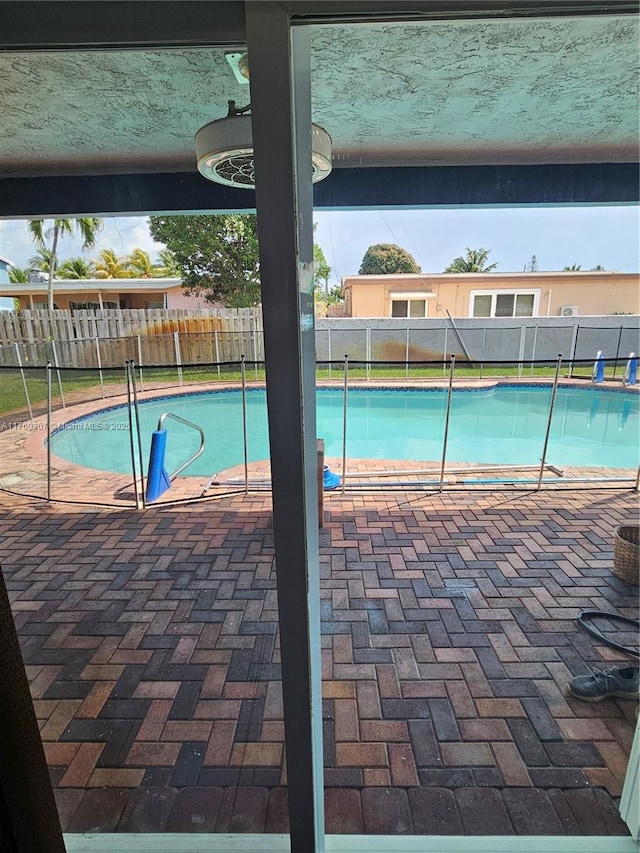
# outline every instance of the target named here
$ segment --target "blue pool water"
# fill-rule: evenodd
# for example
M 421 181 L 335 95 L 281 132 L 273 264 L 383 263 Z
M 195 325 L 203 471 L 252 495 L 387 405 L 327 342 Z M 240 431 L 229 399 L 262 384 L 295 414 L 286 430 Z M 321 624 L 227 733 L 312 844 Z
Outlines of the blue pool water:
M 446 460 L 453 462 L 536 464 L 540 461 L 551 396 L 551 388 L 513 385 L 453 392 Z M 443 390 L 350 388 L 348 396 L 347 457 L 354 458 L 397 459 L 430 462 L 441 460 L 447 392 Z M 546 461 L 559 466 L 584 466 L 635 468 L 638 464 L 639 396 L 633 393 L 559 387 Z M 139 404 L 145 468 L 147 464 L 151 438 L 161 414 L 168 411 L 199 424 L 206 431 L 206 452 L 183 473 L 208 476 L 243 462 L 242 393 L 228 390 L 178 396 L 160 397 Z M 131 472 L 127 407 L 116 407 L 67 424 L 52 435 L 52 453 L 89 468 L 125 473 Z M 326 456 L 342 457 L 343 399 L 342 389 L 319 389 L 317 395 L 318 436 L 324 438 Z M 249 462 L 268 458 L 268 439 L 265 390 L 252 389 L 247 392 L 247 425 Z M 200 445 L 197 432 L 168 419 L 167 470 L 175 469 Z

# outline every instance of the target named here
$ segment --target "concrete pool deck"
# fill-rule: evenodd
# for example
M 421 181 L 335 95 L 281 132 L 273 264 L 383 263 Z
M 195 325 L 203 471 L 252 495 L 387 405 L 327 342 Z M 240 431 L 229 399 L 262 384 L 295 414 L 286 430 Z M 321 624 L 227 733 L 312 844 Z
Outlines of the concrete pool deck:
M 320 543 L 324 741 L 327 829 L 337 833 L 492 835 L 628 835 L 616 812 L 633 734 L 636 703 L 608 700 L 594 706 L 567 697 L 566 682 L 592 665 L 606 667 L 624 656 L 581 631 L 574 619 L 581 608 L 597 608 L 638 618 L 638 591 L 612 575 L 613 528 L 636 517 L 637 496 L 629 491 L 588 489 L 532 495 L 518 492 L 327 494 Z M 174 507 L 82 509 L 3 495 L 0 513 L 0 555 L 63 826 L 66 832 L 287 832 L 286 792 L 270 497 L 267 493 Z

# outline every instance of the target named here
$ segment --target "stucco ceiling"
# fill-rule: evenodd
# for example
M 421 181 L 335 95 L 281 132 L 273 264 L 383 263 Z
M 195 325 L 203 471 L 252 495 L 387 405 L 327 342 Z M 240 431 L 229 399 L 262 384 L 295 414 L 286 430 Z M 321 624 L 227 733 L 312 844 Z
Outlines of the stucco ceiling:
M 633 16 L 596 17 L 455 22 L 314 26 L 311 33 L 313 116 L 333 137 L 334 166 L 420 165 L 636 162 L 638 155 L 638 20 Z M 221 49 L 173 49 L 104 52 L 0 53 L 0 177 L 195 170 L 193 135 L 202 124 L 226 114 L 227 99 L 248 103 L 248 86 L 237 83 Z

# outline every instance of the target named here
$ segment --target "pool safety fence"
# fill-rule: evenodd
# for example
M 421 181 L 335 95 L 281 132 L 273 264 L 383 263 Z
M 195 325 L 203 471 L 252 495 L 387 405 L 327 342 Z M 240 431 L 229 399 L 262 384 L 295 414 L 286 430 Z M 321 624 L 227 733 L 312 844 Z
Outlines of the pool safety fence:
M 148 503 L 178 503 L 271 488 L 267 465 L 251 470 L 249 443 L 253 415 L 246 402 L 249 394 L 265 386 L 263 363 L 242 356 L 236 361 L 145 366 L 129 358 L 120 367 L 66 368 L 55 362 L 56 348 L 44 368 L 30 368 L 21 363 L 17 352 L 15 367 L 0 367 L 0 489 L 36 498 L 82 504 L 134 506 L 142 511 Z M 318 382 L 342 391 L 341 460 L 331 463 L 340 475 L 338 492 L 352 490 L 409 489 L 433 491 L 502 487 L 536 490 L 590 483 L 602 486 L 627 483 L 638 491 L 640 469 L 589 469 L 581 477 L 560 467 L 561 455 L 556 444 L 553 457 L 549 459 L 549 443 L 556 412 L 556 394 L 561 381 L 571 380 L 585 387 L 597 387 L 601 379 L 612 380 L 620 356 L 565 360 L 560 356 L 553 360 L 484 362 L 480 364 L 461 361 L 452 353 L 443 369 L 440 360 L 412 361 L 408 375 L 403 361 L 360 361 L 344 355 L 342 359 L 318 363 Z M 487 388 L 493 384 L 492 375 L 518 382 L 551 387 L 545 434 L 540 436 L 540 462 L 514 464 L 448 462 L 453 391 L 457 389 Z M 146 401 L 167 397 L 162 418 L 182 420 L 178 412 L 172 412 L 183 393 L 212 389 L 237 388 L 242 396 L 237 423 L 231 430 L 242 437 L 242 457 L 222 469 L 240 468 L 240 473 L 211 471 L 201 478 L 188 469 L 200 452 L 192 458 L 187 449 L 169 478 L 171 488 L 151 501 L 147 499 L 151 432 L 141 425 L 140 409 Z M 390 459 L 349 470 L 349 453 L 352 389 L 373 384 L 379 388 L 443 388 L 447 395 L 442 421 L 442 440 L 440 458 L 399 464 Z M 108 470 L 115 438 L 89 418 L 97 410 L 125 406 L 126 422 L 120 425 L 128 435 L 129 472 Z M 66 430 L 92 429 L 92 460 L 76 464 L 58 458 L 51 438 L 60 427 Z M 632 352 L 625 368 L 605 388 L 622 391 L 637 388 L 637 365 Z M 169 425 L 167 444 L 182 453 L 180 436 Z M 220 440 L 202 424 L 191 424 L 202 432 L 203 444 Z M 628 401 L 623 405 L 619 429 L 632 410 Z M 598 415 L 595 405 L 590 417 Z M 593 367 L 602 364 L 602 373 Z
M 504 360 L 527 365 L 542 359 L 553 359 L 559 351 L 572 360 L 591 359 L 598 349 L 614 358 L 611 370 L 616 377 L 630 352 L 639 350 L 637 318 L 626 318 L 617 325 L 591 325 L 588 318 L 559 323 L 543 318 L 513 319 L 513 326 L 499 321 L 475 325 L 479 320 L 451 319 L 398 326 L 395 320 L 374 318 L 370 320 L 322 321 L 315 332 L 317 361 L 332 365 L 347 353 L 352 361 L 375 362 L 402 362 L 406 372 L 416 360 L 440 360 L 445 380 L 450 355 L 455 354 L 458 361 L 481 365 Z M 213 364 L 239 361 L 243 354 L 249 362 L 264 362 L 264 339 L 259 319 L 249 317 L 245 322 L 229 323 L 233 328 L 217 328 L 179 319 L 175 322 L 161 317 L 156 321 L 141 323 L 137 315 L 125 322 L 103 322 L 101 317 L 74 324 L 75 316 L 91 312 L 53 312 L 70 315 L 64 322 L 44 323 L 42 317 L 32 317 L 26 325 L 16 320 L 0 339 L 0 366 L 45 367 L 48 361 L 59 367 L 98 369 L 102 367 L 121 367 L 126 360 L 134 360 L 139 367 L 152 366 L 180 368 L 182 364 Z M 36 316 L 45 312 L 29 312 Z

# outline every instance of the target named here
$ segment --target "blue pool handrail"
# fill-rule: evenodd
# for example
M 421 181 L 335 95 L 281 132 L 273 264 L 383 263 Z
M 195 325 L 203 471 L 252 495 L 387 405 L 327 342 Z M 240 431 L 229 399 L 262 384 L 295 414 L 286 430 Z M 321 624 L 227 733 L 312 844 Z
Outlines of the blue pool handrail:
M 158 499 L 163 493 L 169 489 L 173 480 L 205 451 L 205 434 L 202 428 L 193 422 L 169 412 L 165 412 L 160 416 L 157 429 L 152 435 L 152 440 L 147 478 L 147 488 L 145 498 L 147 502 L 152 502 Z M 163 425 L 168 417 L 198 430 L 200 437 L 200 445 L 197 451 L 193 454 L 180 466 L 170 474 L 166 473 L 165 463 L 167 432 Z

